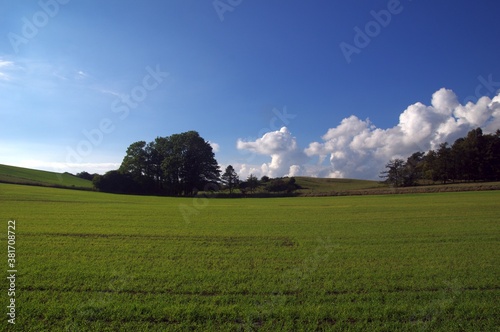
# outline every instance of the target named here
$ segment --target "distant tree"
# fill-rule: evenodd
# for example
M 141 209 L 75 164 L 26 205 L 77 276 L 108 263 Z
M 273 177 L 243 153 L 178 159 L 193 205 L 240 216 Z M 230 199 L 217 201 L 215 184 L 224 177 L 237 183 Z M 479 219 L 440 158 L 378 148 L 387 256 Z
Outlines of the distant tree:
M 445 184 L 450 180 L 453 180 L 453 171 L 454 167 L 452 154 L 451 152 L 451 148 L 449 147 L 447 142 L 446 142 L 439 145 L 439 149 L 437 151 L 437 157 L 436 168 L 437 178 Z
M 404 160 L 400 159 L 394 159 L 389 161 L 389 163 L 384 167 L 388 170 L 381 172 L 380 178 L 385 178 L 385 182 L 395 187 L 402 187 L 404 184 L 405 172 L 406 164 Z
M 492 181 L 500 181 L 500 130 L 497 130 L 495 134 L 485 136 L 486 140 L 485 155 L 485 179 Z
M 238 187 L 243 195 L 246 195 L 247 191 L 249 190 L 248 185 L 249 184 L 245 181 L 240 181 L 239 185 L 238 186 Z
M 266 185 L 264 189 L 267 191 L 272 192 L 283 192 L 287 190 L 287 183 L 282 179 L 274 179 L 269 182 Z
M 420 180 L 423 176 L 423 158 L 425 154 L 424 152 L 415 152 L 406 161 L 403 173 L 403 186 L 412 186 L 416 185 L 418 180 Z
M 482 181 L 489 180 L 493 181 L 500 180 L 500 129 L 493 134 L 484 135 L 480 127 L 468 132 L 467 136 L 457 139 L 451 147 L 445 142 L 439 145 L 437 150 L 431 150 L 424 154 L 420 152 L 415 153 L 407 159 L 402 173 L 398 171 L 398 165 L 392 161 L 386 165 L 387 171 L 383 172 L 381 177 L 386 178 L 386 182 L 399 185 L 398 177 L 403 174 L 403 185 L 415 185 L 420 178 L 446 183 L 450 181 Z
M 450 159 L 452 163 L 452 178 L 455 180 L 460 180 L 471 181 L 474 175 L 470 168 L 469 161 L 467 157 L 467 149 L 464 138 L 460 138 L 456 140 L 451 148 L 451 155 Z
M 249 189 L 252 194 L 258 186 L 259 184 L 259 180 L 252 174 L 250 174 L 246 181 L 248 189 Z
M 227 166 L 225 171 L 221 178 L 222 178 L 223 183 L 226 184 L 229 189 L 231 195 L 233 190 L 233 189 L 237 187 L 239 183 L 239 178 L 237 174 L 232 165 L 228 165 L 230 166 Z
M 287 192 L 291 192 L 295 191 L 295 190 L 300 188 L 300 187 L 296 182 L 296 181 L 295 177 L 290 177 L 288 181 L 287 188 Z
M 91 174 L 85 171 L 83 171 L 81 172 L 76 174 L 77 177 L 87 180 L 92 181 L 95 174 Z
M 437 170 L 437 155 L 435 151 L 433 150 L 429 150 L 423 159 L 423 175 L 424 179 L 430 180 L 433 181 L 437 181 L 438 177 Z
M 270 178 L 268 176 L 264 175 L 263 177 L 262 175 L 260 182 L 262 183 L 266 183 L 270 181 Z
M 294 191 L 300 187 L 296 184 L 296 180 L 293 176 L 287 180 L 281 178 L 279 179 L 273 179 L 268 182 L 265 187 L 265 190 L 271 192 L 286 192 L 290 193 Z
M 117 193 L 140 193 L 140 188 L 139 186 L 130 175 L 122 173 L 116 170 L 108 172 L 101 176 L 97 174 L 93 179 L 94 187 L 100 191 L 106 192 Z

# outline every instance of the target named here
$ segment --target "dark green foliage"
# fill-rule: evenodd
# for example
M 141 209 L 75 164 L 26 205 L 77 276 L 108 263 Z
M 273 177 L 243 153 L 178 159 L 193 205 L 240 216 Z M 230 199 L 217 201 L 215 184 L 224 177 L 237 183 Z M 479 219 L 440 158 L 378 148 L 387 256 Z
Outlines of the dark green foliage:
M 140 186 L 133 178 L 130 174 L 122 173 L 118 171 L 114 170 L 106 173 L 102 176 L 95 176 L 93 179 L 93 183 L 96 189 L 106 192 L 117 193 L 136 193 L 140 192 Z
M 451 147 L 446 142 L 439 145 L 437 151 L 431 150 L 426 153 L 418 152 L 409 157 L 406 162 L 400 159 L 390 161 L 386 166 L 387 170 L 381 173 L 381 177 L 386 178 L 385 182 L 397 187 L 410 186 L 416 185 L 419 180 L 423 179 L 433 181 L 439 181 L 445 184 L 449 182 L 494 181 L 500 180 L 500 129 L 495 134 L 483 135 L 482 130 L 478 128 L 469 132 L 466 137 L 457 139 Z
M 259 185 L 259 180 L 253 174 L 249 174 L 251 175 L 247 178 L 246 184 L 247 182 L 247 187 L 250 191 L 252 194 Z
M 115 181 L 114 174 L 111 183 L 105 182 L 104 187 L 100 182 L 104 179 L 98 179 L 96 187 L 102 191 L 121 192 L 125 188 L 131 188 L 130 193 L 136 193 L 178 195 L 192 195 L 206 186 L 218 182 L 220 173 L 218 165 L 211 147 L 195 130 L 166 137 L 157 137 L 153 142 L 147 143 L 143 141 L 135 142 L 129 146 L 118 172 L 124 176 L 123 180 L 128 185 L 121 185 Z M 129 185 L 130 179 L 135 185 Z
M 231 195 L 233 191 L 233 189 L 237 187 L 239 183 L 239 178 L 237 174 L 232 165 L 228 165 L 226 169 L 224 174 L 222 175 L 222 179 L 223 183 L 227 186 L 230 192 Z
M 93 177 L 97 174 L 91 174 L 85 171 L 79 173 L 77 173 L 76 176 L 83 179 L 91 181 L 93 180 Z
M 273 179 L 269 181 L 265 187 L 265 190 L 271 192 L 286 192 L 290 193 L 301 187 L 296 184 L 296 180 L 293 176 L 287 180 L 285 179 Z
M 405 167 L 406 165 L 403 159 L 395 159 L 390 161 L 385 167 L 388 170 L 381 173 L 381 177 L 386 179 L 385 182 L 395 187 L 400 187 L 404 186 L 404 179 Z
M 415 152 L 408 158 L 405 165 L 404 176 L 404 186 L 412 186 L 416 185 L 418 180 L 422 178 L 423 174 L 423 162 L 425 154 L 424 152 Z
M 273 180 L 266 185 L 265 189 L 270 192 L 283 192 L 287 190 L 287 185 L 285 181 L 281 179 L 277 179 Z

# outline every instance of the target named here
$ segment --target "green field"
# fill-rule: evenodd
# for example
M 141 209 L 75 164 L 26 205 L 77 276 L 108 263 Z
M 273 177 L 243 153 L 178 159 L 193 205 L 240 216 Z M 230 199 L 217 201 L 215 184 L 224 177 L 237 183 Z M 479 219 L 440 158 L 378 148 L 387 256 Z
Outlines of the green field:
M 213 330 L 244 331 L 498 331 L 500 306 L 500 221 L 500 191 L 406 195 L 248 199 L 223 199 L 140 197 L 48 188 L 0 184 L 0 216 L 4 221 L 3 251 L 7 267 L 6 237 L 8 219 L 16 219 L 16 305 L 16 325 L 11 327 L 4 312 L 1 329 L 23 331 L 209 331 Z M 3 307 L 6 313 L 8 281 L 4 278 Z
M 43 186 L 56 187 L 64 187 L 82 189 L 92 189 L 93 185 L 91 181 L 85 180 L 68 173 L 60 173 L 37 170 L 0 164 L 0 183 L 7 183 L 22 184 Z
M 376 181 L 352 179 L 334 178 L 323 178 L 301 177 L 296 177 L 297 183 L 303 188 L 298 191 L 302 194 L 342 192 L 360 190 L 374 189 L 387 188 L 387 185 L 381 183 Z

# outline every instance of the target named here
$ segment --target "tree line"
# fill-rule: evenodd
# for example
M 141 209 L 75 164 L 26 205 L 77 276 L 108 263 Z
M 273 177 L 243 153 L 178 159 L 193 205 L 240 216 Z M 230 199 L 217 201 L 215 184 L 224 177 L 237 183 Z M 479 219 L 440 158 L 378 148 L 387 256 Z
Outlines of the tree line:
M 238 190 L 240 194 L 253 193 L 258 189 L 271 193 L 290 193 L 299 188 L 294 178 L 280 178 L 274 179 L 264 176 L 259 180 L 252 174 L 245 181 L 241 181 L 232 166 L 228 166 L 222 176 L 211 145 L 195 131 L 186 132 L 165 137 L 158 137 L 152 142 L 139 141 L 131 144 L 126 150 L 126 154 L 119 168 L 102 175 L 93 175 L 83 172 L 77 175 L 83 178 L 92 178 L 95 188 L 101 191 L 117 193 L 148 194 L 179 196 L 190 196 L 199 191 L 216 191 L 222 188 L 227 188 L 231 196 L 234 190 Z M 406 159 L 393 159 L 386 164 L 386 170 L 380 174 L 386 183 L 396 187 L 413 186 L 426 181 L 443 182 L 500 181 L 500 129 L 493 134 L 484 135 L 481 129 L 477 128 L 469 132 L 465 137 L 457 139 L 451 147 L 447 142 L 440 144 L 438 149 L 425 152 L 416 152 Z
M 264 176 L 259 181 L 252 173 L 245 181 L 241 181 L 233 166 L 229 165 L 222 175 L 210 144 L 206 141 L 195 130 L 165 137 L 158 137 L 152 142 L 139 141 L 131 144 L 128 148 L 119 169 L 110 171 L 103 175 L 91 175 L 85 172 L 79 173 L 78 177 L 87 178 L 92 177 L 93 184 L 99 191 L 115 193 L 166 195 L 175 196 L 190 196 L 195 194 L 199 191 L 216 191 L 227 188 L 231 196 L 236 189 L 241 195 L 252 194 L 261 188 L 270 193 L 283 192 L 289 193 L 299 188 L 294 178 L 286 179 L 274 179 Z
M 385 166 L 386 170 L 379 175 L 389 184 L 396 187 L 414 186 L 424 181 L 440 182 L 444 184 L 456 182 L 500 181 L 500 129 L 493 134 L 484 135 L 481 128 L 471 130 L 465 137 L 457 139 L 451 146 L 446 142 L 439 145 L 438 149 L 425 152 L 415 152 L 405 160 L 397 158 L 389 161 Z
M 289 194 L 301 188 L 296 182 L 295 177 L 275 178 L 273 179 L 267 176 L 262 176 L 260 180 L 251 173 L 245 181 L 241 181 L 238 175 L 231 164 L 229 165 L 222 176 L 221 181 L 222 185 L 229 190 L 229 194 L 232 195 L 235 189 L 239 189 L 241 194 L 245 195 L 249 192 L 252 194 L 258 190 L 269 193 L 283 193 Z

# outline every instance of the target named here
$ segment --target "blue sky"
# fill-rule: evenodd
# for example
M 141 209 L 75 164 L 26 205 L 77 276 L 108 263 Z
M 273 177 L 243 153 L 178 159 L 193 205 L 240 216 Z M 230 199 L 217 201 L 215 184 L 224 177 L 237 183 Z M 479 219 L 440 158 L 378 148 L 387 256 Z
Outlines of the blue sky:
M 278 176 L 297 175 L 375 178 L 389 158 L 431 148 L 443 140 L 452 141 L 478 125 L 489 132 L 500 126 L 499 92 L 500 86 L 500 26 L 498 22 L 500 3 L 494 0 L 474 1 L 387 0 L 383 1 L 314 1 L 214 0 L 128 1 L 41 0 L 28 2 L 2 1 L 0 9 L 5 14 L 0 26 L 0 163 L 75 173 L 83 170 L 101 173 L 118 167 L 129 144 L 195 129 L 212 144 L 221 167 L 232 163 L 243 178 L 250 174 Z

